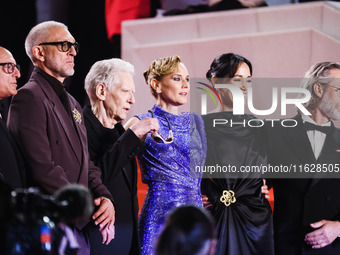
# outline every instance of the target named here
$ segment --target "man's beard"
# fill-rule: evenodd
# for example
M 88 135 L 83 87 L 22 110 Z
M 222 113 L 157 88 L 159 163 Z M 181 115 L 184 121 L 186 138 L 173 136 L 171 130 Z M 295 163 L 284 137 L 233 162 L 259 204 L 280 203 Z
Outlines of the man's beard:
M 334 102 L 334 100 L 330 99 L 329 95 L 330 94 L 326 92 L 322 98 L 319 104 L 319 108 L 329 119 L 334 120 L 340 120 L 340 111 L 339 113 L 340 105 L 340 101 L 338 102 Z

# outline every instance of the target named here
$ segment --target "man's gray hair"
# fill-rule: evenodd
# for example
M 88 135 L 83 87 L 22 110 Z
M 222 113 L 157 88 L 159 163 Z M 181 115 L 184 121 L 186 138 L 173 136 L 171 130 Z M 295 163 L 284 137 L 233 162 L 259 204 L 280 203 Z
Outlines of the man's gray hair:
M 50 29 L 57 27 L 66 28 L 64 29 L 68 30 L 67 26 L 64 24 L 59 22 L 53 21 L 47 21 L 38 24 L 31 29 L 26 38 L 25 43 L 25 47 L 26 53 L 33 63 L 35 59 L 32 52 L 33 47 L 34 47 L 40 44 L 40 43 L 47 42 L 50 38 L 52 34 L 50 33 Z
M 330 83 L 332 79 L 331 77 L 330 79 L 330 70 L 335 69 L 339 69 L 340 71 L 340 63 L 336 62 L 320 62 L 316 64 L 315 64 L 306 72 L 305 76 L 301 85 L 301 87 L 308 90 L 311 94 L 311 100 L 308 101 L 310 102 L 304 103 L 305 107 L 308 107 L 313 105 L 316 98 L 316 95 L 314 91 L 314 85 L 318 83 L 322 85 L 326 85 Z
M 95 94 L 96 86 L 101 83 L 105 85 L 109 91 L 112 91 L 114 85 L 115 85 L 121 82 L 117 73 L 118 72 L 130 73 L 133 77 L 134 73 L 134 68 L 132 64 L 121 59 L 117 58 L 110 59 L 98 61 L 94 64 L 92 66 L 90 70 L 85 79 L 85 89 L 89 96 Z

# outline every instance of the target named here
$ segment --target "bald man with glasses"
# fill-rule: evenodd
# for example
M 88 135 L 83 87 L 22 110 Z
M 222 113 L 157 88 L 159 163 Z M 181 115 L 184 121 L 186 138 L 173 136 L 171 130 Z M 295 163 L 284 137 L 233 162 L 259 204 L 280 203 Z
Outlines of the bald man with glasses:
M 114 238 L 114 227 L 115 213 L 111 195 L 100 179 L 100 169 L 94 166 L 88 153 L 86 131 L 83 119 L 82 109 L 78 102 L 70 95 L 66 91 L 64 87 L 64 80 L 74 74 L 74 59 L 79 49 L 79 45 L 63 23 L 48 21 L 39 24 L 32 28 L 25 40 L 25 49 L 35 68 L 28 82 L 19 90 L 17 95 L 13 97 L 8 116 L 8 127 L 22 151 L 27 169 L 28 184 L 40 188 L 42 192 L 53 195 L 60 188 L 71 183 L 80 184 L 89 188 L 94 198 L 95 211 L 92 218 L 101 233 L 103 243 L 108 243 Z M 82 230 L 91 219 L 78 220 L 73 229 L 80 247 L 77 253 L 83 255 L 90 254 L 86 235 Z
M 24 168 L 22 164 L 21 159 L 19 152 L 14 143 L 11 139 L 10 135 L 6 127 L 6 124 L 1 113 L 0 114 L 0 181 L 4 182 L 9 185 L 11 189 L 22 188 L 24 187 Z M 6 49 L 0 46 L 0 100 L 2 100 L 13 95 L 17 94 L 17 79 L 20 78 L 20 68 L 11 53 Z

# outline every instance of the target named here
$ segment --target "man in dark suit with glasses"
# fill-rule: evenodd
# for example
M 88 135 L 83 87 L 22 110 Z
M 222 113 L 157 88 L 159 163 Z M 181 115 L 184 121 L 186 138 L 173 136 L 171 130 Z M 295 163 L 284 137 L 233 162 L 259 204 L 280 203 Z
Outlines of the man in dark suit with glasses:
M 2 181 L 9 185 L 11 189 L 22 188 L 24 187 L 24 168 L 20 159 L 19 152 L 11 138 L 9 133 L 6 127 L 6 122 L 4 119 L 3 112 L 0 112 L 0 181 Z M 20 66 L 16 62 L 13 56 L 6 48 L 0 47 L 0 100 L 7 98 L 13 95 L 17 94 L 17 79 L 20 78 Z
M 19 151 L 12 140 L 6 126 L 5 115 L 3 109 L 0 109 L 0 246 L 2 251 L 8 250 L 7 235 L 7 226 L 10 216 L 10 211 L 8 207 L 9 192 L 14 189 L 25 187 L 24 179 L 25 173 L 24 167 L 22 163 Z M 3 99 L 6 99 L 11 96 L 17 94 L 17 79 L 20 78 L 20 68 L 17 64 L 12 54 L 6 49 L 0 46 L 0 108 Z
M 25 49 L 34 66 L 30 80 L 19 90 L 17 95 L 13 97 L 8 116 L 8 128 L 14 137 L 22 152 L 27 169 L 27 177 L 28 185 L 39 187 L 43 193 L 54 194 L 57 190 L 66 185 L 72 183 L 80 184 L 88 187 L 95 199 L 94 203 L 97 208 L 91 218 L 100 226 L 103 242 L 108 243 L 114 236 L 114 208 L 112 202 L 113 198 L 108 190 L 102 183 L 100 177 L 100 170 L 91 161 L 88 153 L 86 133 L 81 107 L 72 96 L 67 93 L 64 87 L 64 80 L 74 74 L 74 59 L 80 47 L 63 23 L 48 21 L 39 24 L 32 28 L 25 40 Z M 77 254 L 89 254 L 89 246 L 82 232 L 82 228 L 88 223 L 90 219 L 86 219 L 77 221 L 73 229 L 80 247 Z
M 321 62 L 312 66 L 305 76 L 303 87 L 311 93 L 311 99 L 304 105 L 311 115 L 299 114 L 294 118 L 297 124 L 295 127 L 281 127 L 269 128 L 270 151 L 269 156 L 269 164 L 274 165 L 293 166 L 299 174 L 299 179 L 292 173 L 284 179 L 277 178 L 273 180 L 275 202 L 274 207 L 274 227 L 275 249 L 276 254 L 288 254 L 292 255 L 303 254 L 340 254 L 340 209 L 340 181 L 339 177 L 340 157 L 340 129 L 334 127 L 333 121 L 340 120 L 340 64 L 335 62 Z

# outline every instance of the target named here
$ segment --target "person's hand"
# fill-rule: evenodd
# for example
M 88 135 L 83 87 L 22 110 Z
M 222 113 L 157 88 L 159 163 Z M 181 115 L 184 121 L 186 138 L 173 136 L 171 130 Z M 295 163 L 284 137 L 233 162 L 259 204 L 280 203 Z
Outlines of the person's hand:
M 252 8 L 260 5 L 266 2 L 264 1 L 266 0 L 237 0 L 245 7 Z
M 148 133 L 153 133 L 157 131 L 160 127 L 159 126 L 158 120 L 155 118 L 150 118 L 146 117 L 141 120 L 140 120 L 131 126 L 130 128 L 135 134 L 135 135 L 141 139 Z
M 103 197 L 99 197 L 94 200 L 94 202 L 95 206 L 99 206 L 98 210 L 91 217 L 95 220 L 95 224 L 100 226 L 100 231 L 102 231 L 108 224 L 110 229 L 114 227 L 113 226 L 115 219 L 115 210 L 113 205 L 110 199 Z
M 306 243 L 312 246 L 312 248 L 316 249 L 324 247 L 332 243 L 340 234 L 340 222 L 338 221 L 321 220 L 321 221 L 314 223 L 310 224 L 311 227 L 318 230 L 316 230 L 307 234 L 304 239 Z
M 204 208 L 208 208 L 212 206 L 212 205 L 209 200 L 207 196 L 206 195 L 202 195 L 202 200 L 203 206 Z
M 263 186 L 261 186 L 261 193 L 262 193 L 264 194 L 266 199 L 269 199 L 270 198 L 269 193 L 268 186 L 266 185 L 266 181 L 267 180 L 263 179 Z
M 102 239 L 102 243 L 107 245 L 112 241 L 110 240 L 114 239 L 115 234 L 115 230 L 114 226 L 110 227 L 110 225 L 106 225 L 102 231 L 101 230 Z

